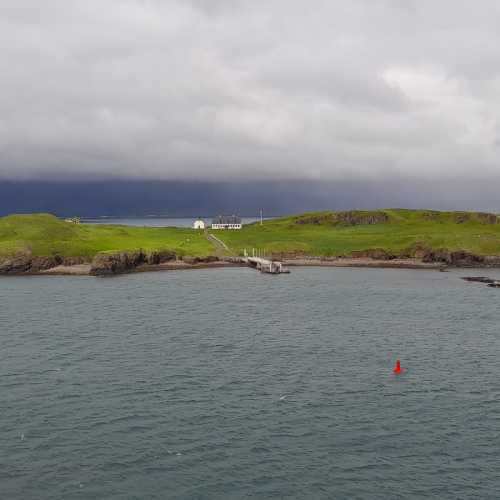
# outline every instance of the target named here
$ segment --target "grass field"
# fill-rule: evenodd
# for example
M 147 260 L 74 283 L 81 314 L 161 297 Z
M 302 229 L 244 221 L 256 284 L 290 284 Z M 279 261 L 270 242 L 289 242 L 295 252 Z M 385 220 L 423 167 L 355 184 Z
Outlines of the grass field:
M 121 251 L 142 249 L 146 251 L 166 249 L 174 251 L 181 255 L 200 256 L 210 255 L 214 253 L 213 245 L 208 242 L 202 232 L 180 228 L 160 228 L 80 224 L 75 224 L 63 221 L 49 214 L 34 214 L 32 215 L 13 215 L 0 218 L 0 255 L 6 255 L 25 250 L 30 250 L 36 256 L 48 256 L 56 254 L 67 257 L 74 256 L 93 257 L 96 253 L 104 251 Z
M 249 252 L 253 247 L 265 253 L 295 253 L 307 255 L 328 256 L 346 255 L 353 251 L 378 248 L 397 253 L 418 243 L 436 249 L 465 250 L 482 255 L 500 255 L 500 222 L 495 215 L 470 212 L 440 212 L 425 210 L 400 210 L 393 209 L 368 212 L 319 212 L 265 221 L 262 226 L 258 223 L 247 225 L 238 231 L 210 231 L 227 244 L 233 255 L 241 255 L 246 247 Z M 29 249 L 35 255 L 45 256 L 54 255 L 91 257 L 101 251 L 154 250 L 172 250 L 181 255 L 198 256 L 214 255 L 216 250 L 203 233 L 187 228 L 162 228 L 80 224 L 69 223 L 47 214 L 13 215 L 0 218 L 0 255 L 6 255 Z
M 432 248 L 446 248 L 450 250 L 464 250 L 483 255 L 500 255 L 500 225 L 494 216 L 487 216 L 471 212 L 440 212 L 425 210 L 412 210 L 393 209 L 371 212 L 355 212 L 361 216 L 382 212 L 388 219 L 384 223 L 351 225 L 336 219 L 336 212 L 322 212 L 265 221 L 262 227 L 257 223 L 244 226 L 241 231 L 213 231 L 235 254 L 241 254 L 245 248 L 249 251 L 253 248 L 258 248 L 265 253 L 294 252 L 310 255 L 327 256 L 345 255 L 352 251 L 379 248 L 396 253 L 417 243 L 421 243 Z

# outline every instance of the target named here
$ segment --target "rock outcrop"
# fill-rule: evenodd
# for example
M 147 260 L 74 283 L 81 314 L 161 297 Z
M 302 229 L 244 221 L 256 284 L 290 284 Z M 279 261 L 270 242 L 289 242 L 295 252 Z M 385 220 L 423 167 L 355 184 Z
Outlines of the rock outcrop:
M 147 262 L 147 255 L 141 251 L 137 251 L 135 252 L 105 253 L 96 254 L 91 264 L 90 274 L 98 276 L 119 274 L 129 272 L 138 267 L 138 266 Z
M 495 214 L 482 212 L 458 212 L 454 214 L 454 223 L 461 224 L 466 222 L 473 221 L 479 222 L 483 224 L 497 224 L 499 221 L 498 217 Z
M 21 274 L 29 271 L 31 267 L 31 255 L 27 254 L 19 254 L 11 258 L 7 259 L 0 263 L 0 274 Z
M 426 252 L 422 258 L 422 262 L 441 262 L 450 266 L 463 267 L 471 267 L 484 265 L 485 261 L 485 257 L 471 253 L 471 252 L 461 250 L 455 251 L 449 251 L 445 249 L 439 249 L 435 250 L 430 250 Z
M 484 266 L 487 267 L 500 267 L 500 256 L 484 256 Z
M 389 218 L 385 212 L 379 211 L 364 212 L 354 211 L 349 211 L 345 212 L 341 212 L 337 213 L 335 218 L 337 223 L 348 225 L 365 225 L 382 224 L 387 222 Z
M 395 259 L 397 256 L 382 249 L 377 248 L 371 249 L 356 251 L 352 251 L 347 257 L 354 258 L 368 258 L 376 260 L 388 260 Z
M 311 214 L 298 217 L 295 221 L 296 224 L 305 225 L 305 224 L 316 225 L 338 225 L 343 226 L 365 225 L 380 224 L 388 222 L 389 218 L 385 212 L 381 211 L 346 211 L 342 212 Z
M 426 211 L 421 213 L 424 220 L 439 222 L 452 222 L 458 224 L 462 224 L 468 222 L 478 222 L 482 224 L 498 224 L 500 221 L 496 214 L 484 212 L 453 212 L 451 213 L 435 211 Z
M 120 274 L 134 271 L 138 266 L 153 265 L 158 265 L 175 260 L 177 256 L 175 252 L 166 250 L 160 251 L 154 251 L 148 254 L 140 250 L 140 251 L 112 253 L 100 253 L 95 256 L 91 264 L 90 275 L 101 276 Z
M 219 261 L 219 258 L 216 256 L 207 256 L 203 257 L 183 257 L 182 261 L 193 265 L 197 264 L 204 263 L 210 263 Z
M 38 273 L 45 270 L 51 269 L 58 266 L 63 265 L 69 266 L 89 262 L 85 257 L 63 257 L 59 255 L 45 256 L 32 256 L 32 254 L 28 252 L 24 252 L 16 255 L 1 262 L 0 263 L 0 274 L 23 274 Z
M 165 250 L 163 251 L 154 251 L 150 253 L 146 256 L 146 263 L 152 265 L 156 265 L 171 261 L 177 259 L 176 253 L 172 251 Z
M 58 255 L 46 257 L 42 256 L 38 257 L 33 257 L 31 260 L 31 266 L 29 270 L 31 272 L 37 272 L 49 269 L 57 266 L 62 264 L 64 260 L 61 256 Z

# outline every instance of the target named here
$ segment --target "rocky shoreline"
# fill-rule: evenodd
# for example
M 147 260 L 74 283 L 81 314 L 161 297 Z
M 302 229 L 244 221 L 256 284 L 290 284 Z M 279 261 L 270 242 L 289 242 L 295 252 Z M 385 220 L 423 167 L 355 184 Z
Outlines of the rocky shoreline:
M 114 276 L 125 274 L 159 271 L 184 270 L 208 268 L 235 267 L 239 267 L 243 264 L 222 261 L 206 262 L 202 262 L 190 264 L 180 260 L 174 262 L 159 264 L 142 264 L 132 269 L 118 272 L 109 272 L 98 274 L 92 271 L 91 264 L 67 266 L 62 265 L 42 271 L 31 273 L 24 273 L 24 275 L 41 276 L 39 275 L 50 276 Z
M 67 257 L 55 256 L 45 257 L 33 256 L 28 252 L 18 254 L 0 263 L 0 275 L 48 275 L 111 276 L 129 273 L 156 271 L 241 266 L 246 265 L 241 257 L 219 257 L 211 255 L 203 257 L 194 257 L 180 256 L 169 250 L 148 252 L 140 251 L 109 253 L 99 253 L 92 259 L 81 257 Z M 336 257 L 324 257 L 289 255 L 274 255 L 273 259 L 282 261 L 286 266 L 355 267 L 376 268 L 393 268 L 443 270 L 447 268 L 500 268 L 500 256 L 482 256 L 463 251 L 434 250 L 419 248 L 405 254 L 393 255 L 381 249 L 375 249 L 353 252 L 349 255 Z
M 18 254 L 10 258 L 0 262 L 0 275 L 18 276 L 49 275 L 109 276 L 131 273 L 165 270 L 192 269 L 211 267 L 224 267 L 241 265 L 241 259 L 233 259 L 229 258 L 222 260 L 216 256 L 196 257 L 177 256 L 175 252 L 170 251 L 146 252 L 140 250 L 131 252 L 105 253 L 99 253 L 92 259 L 56 256 L 46 257 L 33 256 L 27 252 Z
M 426 263 L 416 259 L 400 259 L 384 260 L 359 257 L 361 258 L 346 258 L 324 259 L 319 258 L 297 259 L 283 259 L 283 265 L 291 267 L 295 266 L 328 267 L 352 267 L 375 268 L 381 268 L 388 269 L 392 268 L 441 270 L 447 267 L 440 263 Z
M 292 254 L 274 254 L 273 258 L 293 266 L 293 262 L 301 261 L 306 265 L 360 265 L 377 263 L 377 267 L 400 267 L 405 264 L 409 266 L 424 267 L 458 267 L 500 267 L 500 255 L 489 256 L 479 255 L 463 250 L 432 249 L 418 243 L 414 246 L 396 253 L 391 252 L 378 248 L 356 251 L 343 255 L 331 257 L 307 256 Z

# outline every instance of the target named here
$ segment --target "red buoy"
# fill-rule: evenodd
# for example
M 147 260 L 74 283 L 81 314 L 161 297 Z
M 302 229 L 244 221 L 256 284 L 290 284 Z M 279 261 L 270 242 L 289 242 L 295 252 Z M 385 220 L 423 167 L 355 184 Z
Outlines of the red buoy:
M 399 359 L 398 359 L 394 368 L 393 371 L 394 374 L 401 374 L 403 373 L 403 369 L 401 368 L 401 364 Z

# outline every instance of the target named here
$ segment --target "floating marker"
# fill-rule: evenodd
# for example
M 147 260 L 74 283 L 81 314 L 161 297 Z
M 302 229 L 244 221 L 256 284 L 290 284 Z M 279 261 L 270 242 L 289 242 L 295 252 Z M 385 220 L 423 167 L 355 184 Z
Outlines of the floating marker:
M 402 374 L 404 370 L 401 366 L 401 365 L 399 358 L 396 362 L 396 364 L 393 370 L 393 373 L 399 375 L 397 374 Z

